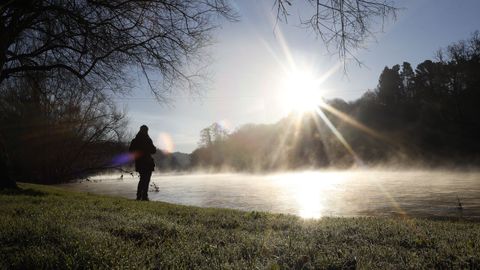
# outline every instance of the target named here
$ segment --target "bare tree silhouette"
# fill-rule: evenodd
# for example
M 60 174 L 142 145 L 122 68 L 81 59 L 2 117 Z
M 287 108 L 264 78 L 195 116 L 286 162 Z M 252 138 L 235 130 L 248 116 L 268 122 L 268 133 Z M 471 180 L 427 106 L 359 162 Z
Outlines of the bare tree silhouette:
M 383 0 L 306 0 L 305 2 L 311 6 L 311 12 L 307 14 L 300 14 L 301 24 L 305 27 L 313 31 L 325 44 L 329 48 L 332 44 L 340 58 L 352 57 L 359 62 L 353 53 L 354 50 L 360 48 L 368 37 L 374 36 L 372 29 L 372 24 L 380 22 L 383 25 L 384 20 L 390 16 L 395 18 L 398 9 L 393 3 L 393 1 Z M 294 1 L 288 0 L 275 0 L 275 5 L 277 12 L 277 20 L 287 22 L 291 10 L 294 6 Z
M 138 67 L 143 73 L 153 92 L 160 101 L 164 101 L 164 93 L 177 83 L 188 87 L 193 86 L 194 80 L 199 74 L 187 72 L 184 68 L 187 63 L 196 60 L 201 49 L 210 43 L 211 32 L 219 23 L 218 17 L 234 20 L 236 16 L 224 0 L 190 0 L 182 1 L 154 0 L 136 1 L 132 0 L 120 1 L 87 0 L 71 1 L 55 1 L 11 0 L 0 5 L 0 83 L 11 76 L 20 75 L 26 71 L 48 71 L 62 69 L 71 73 L 81 79 L 105 82 L 114 92 L 129 86 L 130 77 L 127 70 L 132 67 Z M 151 80 L 151 72 L 158 72 L 161 78 L 162 86 L 158 86 Z

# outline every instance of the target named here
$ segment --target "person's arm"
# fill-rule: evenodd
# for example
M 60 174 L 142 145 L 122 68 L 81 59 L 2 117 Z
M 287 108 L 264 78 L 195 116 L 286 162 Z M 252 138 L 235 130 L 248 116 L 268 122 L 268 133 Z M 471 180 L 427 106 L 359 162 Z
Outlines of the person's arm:
M 136 142 L 135 144 L 136 140 L 134 139 L 133 139 L 130 144 L 129 149 L 129 150 L 127 151 L 132 152 L 136 151 Z
M 150 142 L 151 148 L 150 146 L 151 150 L 150 148 L 150 154 L 152 154 L 156 153 L 156 148 L 153 144 L 152 140 L 150 139 L 149 138 Z

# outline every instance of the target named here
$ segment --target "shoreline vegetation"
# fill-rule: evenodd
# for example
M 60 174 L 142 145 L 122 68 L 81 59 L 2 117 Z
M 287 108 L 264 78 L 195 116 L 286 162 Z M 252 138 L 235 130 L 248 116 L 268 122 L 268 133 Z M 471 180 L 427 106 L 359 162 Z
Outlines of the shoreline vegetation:
M 0 269 L 64 269 L 79 268 L 218 269 L 341 269 L 457 268 L 480 269 L 480 223 L 462 220 L 434 220 L 414 218 L 371 217 L 339 218 L 328 217 L 317 220 L 305 220 L 296 216 L 176 205 L 160 202 L 138 202 L 122 198 L 67 191 L 57 187 L 20 183 L 20 189 L 0 191 Z

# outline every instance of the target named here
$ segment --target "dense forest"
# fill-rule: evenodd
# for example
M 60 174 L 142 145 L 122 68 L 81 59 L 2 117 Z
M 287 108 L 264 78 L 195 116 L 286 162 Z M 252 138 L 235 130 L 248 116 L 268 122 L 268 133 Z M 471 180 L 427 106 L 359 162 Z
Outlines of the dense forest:
M 410 63 L 406 62 L 385 68 L 380 75 L 377 87 L 364 93 L 359 99 L 349 102 L 339 99 L 319 102 L 319 111 L 301 115 L 294 113 L 274 124 L 264 125 L 247 124 L 230 133 L 216 123 L 202 130 L 199 146 L 192 154 L 192 165 L 197 168 L 221 170 L 230 169 L 241 171 L 265 171 L 283 169 L 335 167 L 350 167 L 365 164 L 434 165 L 478 165 L 480 161 L 480 33 L 476 32 L 467 40 L 457 42 L 437 52 L 436 61 L 426 60 L 413 69 Z

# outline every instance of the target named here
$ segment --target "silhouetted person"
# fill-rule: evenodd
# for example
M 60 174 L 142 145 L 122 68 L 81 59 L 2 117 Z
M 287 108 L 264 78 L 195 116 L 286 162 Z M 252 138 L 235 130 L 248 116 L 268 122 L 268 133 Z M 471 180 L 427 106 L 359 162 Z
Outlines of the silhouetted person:
M 155 153 L 156 149 L 151 139 L 148 134 L 148 128 L 146 125 L 142 125 L 139 131 L 136 136 L 132 141 L 129 148 L 129 152 L 133 152 L 135 159 L 135 169 L 140 175 L 140 179 L 137 190 L 137 200 L 148 200 L 148 192 L 149 184 L 152 172 L 155 166 L 153 159 L 150 155 Z

